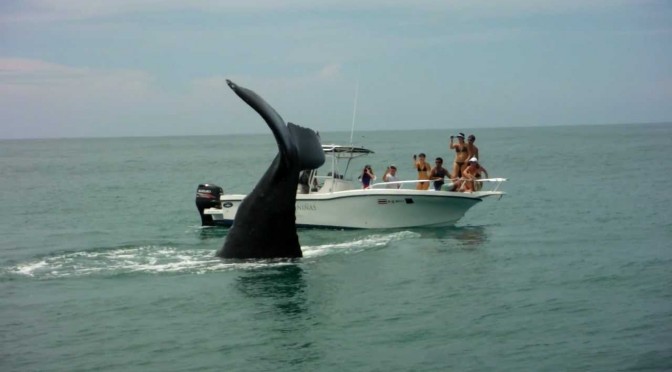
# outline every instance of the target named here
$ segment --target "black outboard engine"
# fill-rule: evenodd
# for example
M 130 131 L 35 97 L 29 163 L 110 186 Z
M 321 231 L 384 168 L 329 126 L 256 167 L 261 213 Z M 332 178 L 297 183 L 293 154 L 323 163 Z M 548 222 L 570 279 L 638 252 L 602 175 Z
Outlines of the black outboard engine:
M 203 226 L 215 226 L 211 215 L 205 215 L 204 210 L 208 208 L 221 208 L 220 197 L 223 193 L 223 189 L 216 185 L 207 183 L 198 185 L 195 202 L 200 215 Z

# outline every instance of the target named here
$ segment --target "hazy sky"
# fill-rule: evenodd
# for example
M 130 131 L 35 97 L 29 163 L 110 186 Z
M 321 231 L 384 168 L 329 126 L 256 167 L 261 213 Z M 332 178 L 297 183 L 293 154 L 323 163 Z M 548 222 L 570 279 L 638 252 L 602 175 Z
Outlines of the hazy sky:
M 350 131 L 357 81 L 360 87 L 355 127 L 362 130 L 430 128 L 457 128 L 649 122 L 672 121 L 672 1 L 668 0 L 490 0 L 403 0 L 1 0 L 0 5 L 0 138 L 124 136 L 254 133 L 269 131 L 263 123 L 225 84 L 226 77 L 261 94 L 286 120 L 324 131 Z

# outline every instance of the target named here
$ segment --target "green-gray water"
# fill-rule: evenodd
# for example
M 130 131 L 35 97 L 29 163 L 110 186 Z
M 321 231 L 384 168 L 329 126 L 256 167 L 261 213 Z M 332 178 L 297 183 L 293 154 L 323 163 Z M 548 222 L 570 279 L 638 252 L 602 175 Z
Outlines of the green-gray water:
M 253 136 L 35 140 L 0 141 L 0 234 L 0 369 L 4 371 L 175 370 L 300 371 L 589 370 L 672 370 L 672 211 L 670 204 L 672 125 L 625 125 L 611 126 L 487 129 L 475 130 L 482 160 L 491 175 L 510 178 L 503 188 L 509 194 L 500 200 L 487 200 L 472 209 L 454 228 L 368 231 L 299 231 L 305 257 L 294 262 L 232 263 L 213 257 L 226 235 L 226 228 L 201 229 L 193 198 L 198 182 L 214 182 L 229 192 L 248 192 L 265 169 L 277 150 L 270 134 Z M 454 154 L 447 150 L 449 131 L 359 132 L 355 141 L 377 152 L 369 161 L 379 176 L 390 162 L 398 164 L 400 178 L 412 178 L 411 154 L 422 152 L 452 160 Z M 346 142 L 350 133 L 322 133 L 323 142 Z

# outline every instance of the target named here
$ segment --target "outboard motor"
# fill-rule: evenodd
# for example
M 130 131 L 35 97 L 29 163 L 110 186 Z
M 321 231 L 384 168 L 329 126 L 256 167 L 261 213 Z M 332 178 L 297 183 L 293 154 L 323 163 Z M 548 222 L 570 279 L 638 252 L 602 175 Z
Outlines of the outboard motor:
M 208 208 L 221 208 L 220 197 L 223 193 L 223 189 L 216 185 L 207 183 L 198 185 L 195 202 L 200 215 L 203 226 L 215 226 L 211 215 L 205 215 L 204 210 Z

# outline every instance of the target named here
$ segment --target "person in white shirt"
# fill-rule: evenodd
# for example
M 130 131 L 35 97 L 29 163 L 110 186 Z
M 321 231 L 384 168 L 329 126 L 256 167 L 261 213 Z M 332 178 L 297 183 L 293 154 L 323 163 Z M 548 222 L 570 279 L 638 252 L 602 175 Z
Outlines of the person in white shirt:
M 383 176 L 383 182 L 394 182 L 399 180 L 397 176 L 396 175 L 397 169 L 395 165 L 390 165 Z M 400 188 L 401 184 L 391 184 L 386 186 L 387 188 L 392 189 L 396 189 Z

